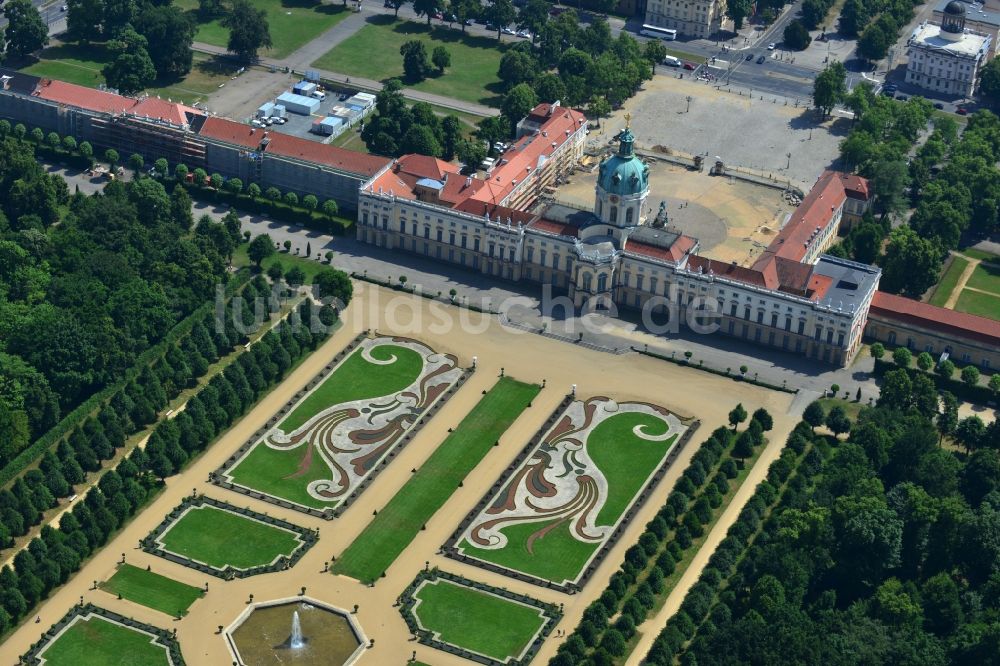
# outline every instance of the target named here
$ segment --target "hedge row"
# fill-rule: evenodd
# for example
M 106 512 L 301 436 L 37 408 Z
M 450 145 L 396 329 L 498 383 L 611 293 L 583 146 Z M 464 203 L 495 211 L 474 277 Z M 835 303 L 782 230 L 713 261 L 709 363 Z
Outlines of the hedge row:
M 890 361 L 874 359 L 874 376 L 881 378 L 887 372 L 892 370 L 903 369 L 910 375 L 911 379 L 920 374 L 930 378 L 935 384 L 938 390 L 950 392 L 960 400 L 981 405 L 986 405 L 997 400 L 997 395 L 987 386 L 979 384 L 973 386 L 956 379 L 948 378 L 938 374 L 924 371 L 918 368 L 912 367 L 903 368 Z
M 771 416 L 764 410 L 759 408 L 745 431 L 737 436 L 735 431 L 720 426 L 701 446 L 662 507 L 640 536 L 637 544 L 626 550 L 625 560 L 599 598 L 587 607 L 580 624 L 563 644 L 550 662 L 550 666 L 569 666 L 587 662 L 608 663 L 626 653 L 628 640 L 634 636 L 636 627 L 644 621 L 659 599 L 669 593 L 664 581 L 671 575 L 695 539 L 704 534 L 704 526 L 713 520 L 715 510 L 720 507 L 731 480 L 740 474 L 733 446 L 740 437 L 751 438 L 754 448 L 764 443 L 763 431 L 771 426 Z M 613 624 L 609 618 L 617 616 Z
M 814 475 L 822 466 L 822 457 L 812 445 L 815 439 L 812 428 L 804 422 L 800 422 L 790 435 L 780 457 L 770 467 L 766 479 L 758 485 L 753 496 L 744 507 L 737 520 L 728 530 L 726 538 L 719 544 L 699 578 L 689 591 L 676 614 L 670 618 L 645 658 L 644 663 L 666 666 L 672 664 L 706 619 L 710 620 L 718 601 L 725 603 L 725 599 L 733 594 L 730 590 L 740 589 L 742 583 L 734 581 L 739 562 L 754 542 L 762 529 L 766 531 L 777 522 L 771 510 L 803 488 L 803 480 Z M 788 485 L 783 492 L 778 492 L 787 481 Z
M 723 371 L 700 363 L 695 364 L 685 357 L 680 359 L 650 351 L 647 346 L 643 348 L 631 347 L 632 350 L 641 354 L 683 366 L 689 367 L 716 375 L 726 377 L 738 382 L 743 382 L 777 391 L 793 394 L 799 393 L 797 388 L 789 388 L 787 384 L 777 385 L 762 380 L 734 374 L 728 369 Z

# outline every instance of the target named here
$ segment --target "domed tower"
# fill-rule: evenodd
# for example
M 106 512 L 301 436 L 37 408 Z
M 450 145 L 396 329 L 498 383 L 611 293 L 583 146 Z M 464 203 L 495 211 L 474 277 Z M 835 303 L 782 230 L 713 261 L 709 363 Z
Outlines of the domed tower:
M 964 3 L 957 0 L 953 0 L 948 3 L 943 11 L 943 17 L 941 29 L 939 34 L 944 39 L 951 41 L 961 41 L 965 30 L 966 10 Z
M 644 201 L 649 193 L 648 180 L 649 167 L 634 153 L 634 137 L 628 125 L 630 117 L 626 116 L 626 127 L 617 137 L 619 144 L 618 152 L 600 163 L 596 191 L 595 214 L 603 222 L 613 227 L 622 228 L 636 227 L 639 223 Z

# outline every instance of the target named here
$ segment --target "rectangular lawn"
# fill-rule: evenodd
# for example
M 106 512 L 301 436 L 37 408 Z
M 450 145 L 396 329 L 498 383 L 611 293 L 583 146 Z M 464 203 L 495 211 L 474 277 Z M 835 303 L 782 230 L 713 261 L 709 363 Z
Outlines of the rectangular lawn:
M 955 309 L 959 311 L 977 315 L 1000 321 L 1000 297 L 990 295 L 985 293 L 964 289 L 956 304 Z
M 78 620 L 47 648 L 41 653 L 46 666 L 169 666 L 169 661 L 165 648 L 153 644 L 151 636 L 96 616 L 85 620 Z
M 994 264 L 982 263 L 976 267 L 965 286 L 995 294 L 1000 296 L 1000 265 Z
M 503 661 L 519 657 L 544 625 L 544 619 L 538 609 L 445 580 L 440 579 L 423 585 L 415 593 L 418 602 L 413 611 L 422 627 L 434 633 L 443 642 Z
M 101 585 L 101 589 L 112 594 L 119 594 L 124 598 L 175 617 L 184 615 L 193 602 L 204 595 L 202 588 L 190 586 L 158 574 L 125 563 L 108 581 Z
M 221 569 L 227 566 L 243 569 L 270 563 L 280 555 L 290 556 L 300 544 L 296 534 L 228 511 L 209 506 L 200 506 L 189 510 L 161 535 L 160 540 L 165 549 L 216 568 Z
M 968 260 L 960 256 L 954 256 L 948 269 L 941 278 L 930 300 L 931 304 L 941 307 L 945 304 L 955 288 L 959 279 L 969 264 Z
M 250 0 L 251 6 L 266 12 L 273 48 L 260 51 L 263 57 L 284 58 L 305 44 L 311 41 L 350 15 L 351 11 L 341 4 L 311 2 L 307 0 Z M 202 22 L 197 15 L 198 0 L 178 0 L 173 5 L 188 11 L 197 24 L 195 41 L 223 47 L 228 45 L 229 30 L 221 24 L 220 18 Z
M 432 76 L 420 82 L 403 82 L 408 87 L 452 98 L 493 106 L 499 106 L 501 92 L 497 72 L 504 46 L 490 37 L 463 35 L 459 29 L 407 21 L 394 21 L 392 16 L 385 15 L 371 18 L 365 27 L 339 44 L 312 64 L 316 68 L 380 81 L 403 77 L 402 58 L 399 51 L 404 42 L 416 39 L 425 43 L 429 55 L 437 46 L 444 46 L 451 54 L 451 65 L 441 76 Z
M 509 378 L 502 378 L 486 395 L 434 452 L 418 471 L 379 513 L 336 562 L 333 571 L 367 582 L 375 581 L 399 556 L 422 527 L 449 498 L 463 478 L 473 469 L 540 391 L 539 385 L 523 383 Z

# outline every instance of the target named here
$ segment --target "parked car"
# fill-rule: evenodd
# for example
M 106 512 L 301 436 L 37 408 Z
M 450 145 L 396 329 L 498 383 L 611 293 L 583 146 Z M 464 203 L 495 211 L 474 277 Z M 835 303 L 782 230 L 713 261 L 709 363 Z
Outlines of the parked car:
M 745 58 L 746 61 L 751 61 L 755 58 L 754 57 L 752 53 L 748 53 Z
M 441 12 L 435 12 L 433 15 L 433 19 L 438 20 L 443 20 L 444 16 Z
M 474 24 L 475 23 L 474 19 L 470 18 L 468 19 L 466 19 L 464 23 L 465 23 L 466 26 L 470 26 Z
M 683 67 L 686 70 L 695 70 L 696 66 L 692 63 L 688 62 L 684 62 Z
M 944 105 L 942 103 L 938 102 L 933 104 L 934 109 L 942 110 L 944 109 Z
M 519 30 L 521 31 L 517 31 L 516 35 L 521 38 L 528 39 L 530 40 L 532 38 L 532 34 L 529 31 L 525 30 Z
M 906 101 L 910 98 L 907 95 L 903 94 L 899 94 L 894 98 L 900 101 Z
M 775 50 L 777 45 L 777 44 L 773 42 L 768 44 L 768 50 Z
M 956 109 L 956 113 L 963 116 L 968 115 L 968 110 L 963 107 L 959 107 Z
M 758 64 L 762 64 L 765 62 L 766 58 L 763 54 L 757 58 L 756 63 Z
M 502 32 L 503 34 L 512 35 L 516 35 L 516 32 L 511 28 L 506 26 L 502 28 Z

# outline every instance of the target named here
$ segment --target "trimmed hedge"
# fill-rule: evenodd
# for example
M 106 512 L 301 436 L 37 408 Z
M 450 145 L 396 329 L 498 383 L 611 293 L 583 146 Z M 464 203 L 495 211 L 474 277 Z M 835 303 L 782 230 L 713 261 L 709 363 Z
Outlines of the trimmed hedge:
M 982 384 L 971 386 L 958 379 L 949 379 L 932 372 L 925 372 L 915 367 L 902 368 L 894 363 L 880 359 L 874 359 L 874 375 L 880 378 L 892 370 L 905 369 L 912 379 L 919 374 L 929 377 L 932 380 L 939 391 L 948 391 L 961 400 L 975 404 L 984 405 L 997 401 L 997 397 L 988 387 Z

